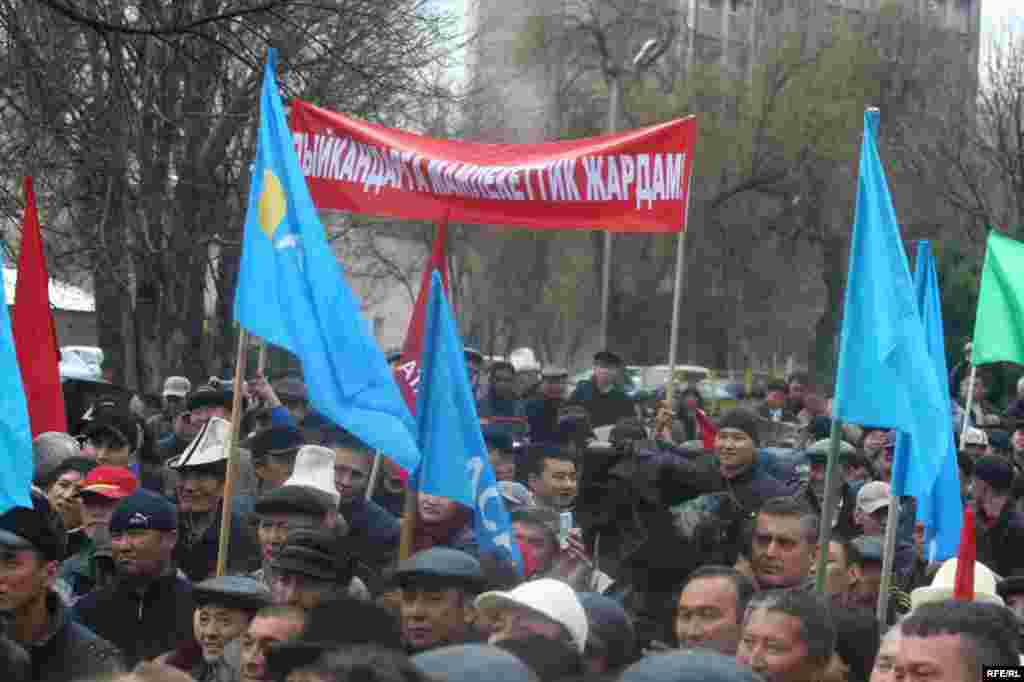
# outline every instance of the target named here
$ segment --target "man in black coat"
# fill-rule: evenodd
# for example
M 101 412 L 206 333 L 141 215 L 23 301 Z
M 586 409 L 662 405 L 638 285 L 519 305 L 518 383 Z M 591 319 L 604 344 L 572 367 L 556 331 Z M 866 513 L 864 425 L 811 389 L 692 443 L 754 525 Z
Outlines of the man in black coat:
M 90 676 L 117 673 L 123 670 L 120 654 L 113 645 L 70 619 L 53 585 L 66 540 L 63 528 L 43 495 L 32 492 L 33 508 L 16 507 L 0 516 L 0 582 L 6 587 L 0 595 L 0 608 L 8 619 L 11 638 L 27 652 L 31 671 L 29 678 L 35 682 L 64 682 Z M 17 679 L 17 669 L 4 668 L 4 679 Z M 7 655 L 17 651 L 12 645 L 3 647 Z
M 109 524 L 114 558 L 118 575 L 114 584 L 85 596 L 74 607 L 76 620 L 120 647 L 129 666 L 155 658 L 193 640 L 193 602 L 191 583 L 178 577 L 171 559 L 177 538 L 177 514 L 174 505 L 165 498 L 149 491 L 141 490 L 119 502 Z
M 977 460 L 974 467 L 974 498 L 977 515 L 977 549 L 976 560 L 984 564 L 1001 576 L 1010 576 L 1024 573 L 1024 558 L 1020 550 L 1024 542 L 1024 515 L 1013 510 L 1012 499 L 1012 489 L 1014 476 L 1012 467 L 1003 457 L 988 455 Z
M 845 442 L 840 442 L 840 449 L 834 479 L 836 494 L 834 498 L 836 507 L 831 511 L 832 537 L 851 538 L 859 533 L 852 515 L 856 507 L 856 495 L 846 480 L 846 458 L 853 456 L 857 452 L 853 446 Z M 826 485 L 827 461 L 831 440 L 816 441 L 805 453 L 809 462 L 809 480 L 804 495 L 809 505 L 819 517 L 824 518 L 822 510 Z

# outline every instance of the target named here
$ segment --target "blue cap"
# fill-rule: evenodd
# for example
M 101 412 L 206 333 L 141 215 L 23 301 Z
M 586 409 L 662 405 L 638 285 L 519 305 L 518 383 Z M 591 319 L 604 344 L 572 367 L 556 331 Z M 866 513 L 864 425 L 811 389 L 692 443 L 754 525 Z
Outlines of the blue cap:
M 627 665 L 636 659 L 636 637 L 633 623 L 621 604 L 609 597 L 595 592 L 584 592 L 576 595 L 584 609 L 590 626 L 589 636 L 599 639 L 605 650 L 607 663 L 610 667 L 617 668 Z
M 625 669 L 619 679 L 620 682 L 762 682 L 762 678 L 752 670 L 737 663 L 734 658 L 711 652 L 692 650 L 670 652 L 646 657 Z
M 205 580 L 193 586 L 193 598 L 197 606 L 211 604 L 246 611 L 257 611 L 265 606 L 271 604 L 271 591 L 261 581 L 245 576 L 232 575 L 216 577 Z
M 121 500 L 115 509 L 111 518 L 109 526 L 111 534 L 122 533 L 129 530 L 152 530 L 173 531 L 177 530 L 177 511 L 174 505 L 164 497 L 156 493 L 146 490 L 139 490 L 132 495 Z
M 405 561 L 401 562 L 392 575 L 399 585 L 420 580 L 441 583 L 463 584 L 482 587 L 484 580 L 482 568 L 478 560 L 467 553 L 445 547 L 435 547 L 417 553 Z
M 443 647 L 412 656 L 411 662 L 424 674 L 451 682 L 478 682 L 482 680 L 489 680 L 505 682 L 539 682 L 537 675 L 515 655 L 493 646 L 476 644 Z
M 1003 491 L 1010 490 L 1013 485 L 1014 474 L 1012 466 L 1002 457 L 995 455 L 987 455 L 979 458 L 974 465 L 974 475 L 975 479 L 981 480 L 988 484 L 997 491 Z
M 303 433 L 293 426 L 280 425 L 264 429 L 251 436 L 248 445 L 253 458 L 260 459 L 269 455 L 284 454 L 289 454 L 298 450 L 304 443 Z

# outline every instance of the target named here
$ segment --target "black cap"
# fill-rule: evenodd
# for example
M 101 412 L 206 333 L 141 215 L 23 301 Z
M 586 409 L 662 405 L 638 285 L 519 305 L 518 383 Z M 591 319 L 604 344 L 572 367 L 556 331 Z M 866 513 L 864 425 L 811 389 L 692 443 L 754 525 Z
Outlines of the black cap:
M 262 459 L 267 456 L 274 455 L 288 455 L 297 454 L 298 449 L 304 444 L 304 439 L 301 431 L 293 426 L 287 425 L 279 425 L 261 430 L 249 438 L 248 447 L 253 459 Z
M 187 410 L 194 410 L 206 407 L 218 407 L 231 408 L 233 399 L 233 391 L 229 389 L 222 389 L 218 387 L 208 386 L 201 386 L 190 394 L 187 399 Z
M 66 544 L 66 534 L 59 518 L 52 509 L 46 497 L 33 489 L 31 493 L 32 508 L 13 507 L 0 516 L 0 545 L 13 549 L 35 549 L 48 561 L 59 561 L 64 559 Z
M 593 363 L 596 365 L 604 365 L 621 366 L 624 364 L 621 356 L 609 350 L 603 350 L 596 353 L 593 357 Z
M 346 585 L 351 581 L 354 564 L 349 548 L 342 537 L 335 529 L 313 528 L 297 528 L 288 532 L 285 544 L 274 556 L 270 564 L 274 570 L 298 574 L 326 581 L 332 581 Z
M 142 447 L 145 436 L 144 426 L 138 418 L 129 412 L 108 408 L 95 411 L 92 420 L 87 423 L 83 429 L 83 435 L 88 437 L 97 435 L 104 432 L 112 434 L 129 446 L 132 452 L 138 451 Z
M 292 670 L 312 664 L 326 651 L 348 646 L 373 645 L 384 648 L 402 650 L 401 632 L 398 622 L 392 614 L 381 606 L 346 596 L 341 596 L 319 604 L 309 612 L 301 635 L 297 639 L 273 644 L 266 659 L 267 668 L 273 679 L 284 679 Z
M 196 606 L 211 604 L 244 611 L 254 612 L 272 603 L 271 592 L 263 583 L 255 579 L 245 576 L 232 575 L 211 578 L 203 581 L 193 587 L 192 593 Z
M 997 585 L 997 594 L 1005 600 L 1009 596 L 1024 593 L 1024 575 L 1012 575 L 1000 581 Z
M 433 584 L 450 584 L 454 586 L 483 587 L 484 583 L 483 571 L 479 561 L 467 553 L 445 547 L 435 547 L 419 552 L 400 564 L 393 573 L 393 579 L 400 586 L 421 582 L 429 582 Z
M 273 489 L 261 495 L 254 505 L 254 511 L 258 514 L 271 514 L 275 513 L 300 514 L 320 517 L 336 509 L 335 499 L 322 490 L 319 490 L 307 485 L 284 485 Z
M 979 458 L 974 464 L 974 478 L 985 482 L 998 491 L 1008 491 L 1012 488 L 1014 475 L 1012 467 L 1006 460 L 999 456 L 993 455 L 987 455 Z
M 501 424 L 489 423 L 481 425 L 482 434 L 486 444 L 491 447 L 504 451 L 512 451 L 514 448 L 514 439 L 511 433 Z

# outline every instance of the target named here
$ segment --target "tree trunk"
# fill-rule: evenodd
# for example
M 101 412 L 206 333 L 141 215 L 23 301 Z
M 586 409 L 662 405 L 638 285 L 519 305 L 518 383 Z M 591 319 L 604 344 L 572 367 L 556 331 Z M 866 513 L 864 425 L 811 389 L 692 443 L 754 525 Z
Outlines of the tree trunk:
M 815 334 L 811 348 L 811 372 L 818 386 L 823 390 L 827 387 L 833 390 L 838 358 L 838 346 L 845 281 L 845 241 L 838 237 L 829 237 L 822 242 L 822 279 L 826 289 L 825 307 L 815 327 Z

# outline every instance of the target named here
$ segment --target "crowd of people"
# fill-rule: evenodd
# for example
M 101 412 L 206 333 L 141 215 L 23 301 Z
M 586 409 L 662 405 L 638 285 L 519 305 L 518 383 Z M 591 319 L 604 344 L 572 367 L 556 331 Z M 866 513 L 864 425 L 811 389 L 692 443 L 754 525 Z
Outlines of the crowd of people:
M 969 413 L 954 401 L 953 420 L 966 428 L 959 459 L 963 502 L 978 515 L 973 599 L 953 599 L 958 560 L 930 564 L 912 499 L 893 499 L 890 486 L 895 434 L 873 425 L 843 425 L 833 509 L 825 511 L 830 403 L 801 374 L 767 386 L 763 400 L 707 416 L 700 391 L 687 387 L 649 415 L 622 388 L 623 359 L 611 351 L 596 354 L 592 377 L 570 388 L 568 371 L 552 367 L 526 383 L 511 364 L 466 351 L 482 431 L 522 563 L 516 566 L 481 549 L 474 535 L 473 511 L 445 498 L 419 493 L 407 514 L 408 474 L 311 408 L 301 378 L 245 382 L 240 445 L 232 482 L 227 487 L 232 389 L 222 380 L 195 387 L 184 376 L 166 379 L 160 413 L 147 415 L 100 397 L 68 432 L 36 436 L 32 508 L 14 507 L 0 517 L 0 668 L 12 682 L 126 681 L 130 682 L 559 681 L 565 680 L 834 682 L 980 680 L 982 667 L 1019 665 L 1024 611 L 1024 517 L 1024 429 L 1019 398 L 1001 412 L 989 402 L 983 380 Z M 880 621 L 874 613 L 883 585 L 884 538 L 891 505 L 899 505 L 889 610 Z M 780 443 L 778 424 L 796 424 L 796 442 Z M 832 521 L 829 546 L 817 546 L 822 517 Z M 399 553 L 404 529 L 414 531 L 407 556 Z M 816 575 L 818 553 L 825 553 L 824 577 Z

